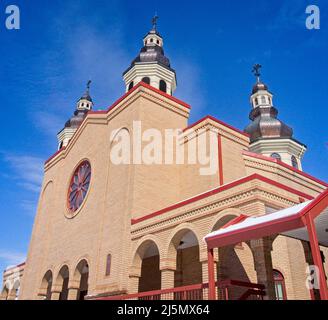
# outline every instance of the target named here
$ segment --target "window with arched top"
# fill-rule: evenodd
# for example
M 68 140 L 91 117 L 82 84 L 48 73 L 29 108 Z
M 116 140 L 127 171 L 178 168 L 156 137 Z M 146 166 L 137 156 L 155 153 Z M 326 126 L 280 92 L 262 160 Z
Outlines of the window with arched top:
M 166 93 L 167 91 L 167 85 L 165 81 L 164 80 L 160 80 L 159 88 L 161 91 Z
M 130 91 L 134 86 L 134 82 L 132 82 L 134 81 L 130 82 L 128 89 Z
M 291 159 L 291 161 L 293 168 L 298 169 L 298 162 L 295 156 L 292 156 Z
M 273 274 L 274 282 L 275 286 L 276 300 L 287 300 L 286 288 L 285 284 L 285 280 L 283 274 L 277 270 L 273 270 Z
M 261 96 L 261 103 L 264 104 L 266 103 L 266 99 L 265 96 Z
M 258 98 L 255 98 L 255 104 L 256 106 L 260 103 L 258 103 Z
M 144 77 L 142 80 L 142 82 L 146 83 L 146 84 L 150 85 L 150 78 L 148 77 Z
M 280 154 L 276 153 L 272 153 L 271 156 L 273 158 L 277 160 L 281 161 L 281 158 Z

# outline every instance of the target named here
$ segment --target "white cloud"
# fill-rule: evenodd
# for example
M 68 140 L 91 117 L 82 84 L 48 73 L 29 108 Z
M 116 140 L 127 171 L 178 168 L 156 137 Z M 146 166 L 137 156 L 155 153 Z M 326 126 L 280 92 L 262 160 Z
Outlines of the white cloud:
M 14 174 L 9 176 L 14 179 L 18 185 L 29 191 L 39 192 L 43 177 L 43 165 L 44 161 L 42 158 L 26 155 L 19 155 L 5 154 L 4 159 L 9 165 L 11 167 Z
M 26 259 L 26 254 L 24 253 L 6 250 L 0 249 L 0 259 L 2 260 L 3 264 L 8 266 L 8 268 L 14 266 L 19 265 L 17 264 L 23 263 Z

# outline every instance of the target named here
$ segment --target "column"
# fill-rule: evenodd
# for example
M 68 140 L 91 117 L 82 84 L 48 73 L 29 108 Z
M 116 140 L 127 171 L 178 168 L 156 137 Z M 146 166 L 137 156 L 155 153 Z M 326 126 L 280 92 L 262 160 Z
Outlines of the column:
M 175 276 L 175 270 L 171 269 L 161 269 L 161 288 L 162 290 L 166 289 L 170 289 L 174 288 Z M 161 300 L 172 300 L 174 299 L 174 295 L 173 293 L 169 293 L 161 296 Z
M 140 276 L 138 275 L 129 275 L 128 292 L 128 294 L 133 294 L 138 293 L 139 289 L 139 282 Z
M 309 216 L 306 217 L 306 218 L 308 234 L 309 234 L 309 238 L 310 242 L 311 252 L 315 266 L 318 268 L 319 272 L 320 294 L 321 300 L 328 300 L 328 294 L 327 283 L 326 281 L 324 268 L 320 250 L 318 243 L 318 240 L 315 225 L 313 219 Z
M 276 300 L 274 280 L 273 277 L 273 270 L 271 253 L 272 249 L 272 241 L 268 238 L 262 238 L 264 239 L 251 240 L 250 244 L 254 259 L 255 271 L 256 269 L 258 283 L 265 285 L 266 296 L 263 298 L 266 300 Z
M 81 279 L 81 274 L 77 279 L 71 280 L 69 281 L 68 288 L 68 295 L 67 300 L 78 300 L 79 298 L 80 285 Z

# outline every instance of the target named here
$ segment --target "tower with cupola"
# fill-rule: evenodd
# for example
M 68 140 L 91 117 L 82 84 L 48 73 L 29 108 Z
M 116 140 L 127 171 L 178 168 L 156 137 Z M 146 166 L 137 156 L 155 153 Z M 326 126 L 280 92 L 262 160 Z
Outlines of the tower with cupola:
M 79 100 L 77 101 L 76 108 L 73 115 L 65 124 L 64 128 L 59 132 L 57 136 L 58 142 L 58 151 L 62 148 L 67 146 L 70 140 L 80 125 L 83 121 L 89 111 L 93 108 L 94 104 L 92 99 L 90 95 L 90 86 L 91 82 L 90 79 L 87 83 L 87 87 L 85 92 Z
M 257 80 L 253 88 L 250 100 L 252 107 L 249 117 L 251 122 L 244 131 L 250 135 L 251 144 L 250 145 L 250 151 L 277 159 L 297 169 L 302 170 L 302 159 L 306 150 L 306 146 L 293 138 L 293 129 L 277 118 L 278 111 L 273 104 L 273 94 L 269 91 L 268 86 L 261 81 L 260 76 L 261 65 L 257 64 L 252 68 Z
M 157 29 L 157 22 L 158 18 L 156 15 L 152 21 L 152 28 L 144 38 L 143 41 L 143 46 L 139 54 L 132 62 L 129 68 L 123 73 L 123 77 L 126 88 L 126 93 L 141 81 L 172 96 L 177 86 L 177 83 L 175 70 L 171 68 L 170 61 L 165 55 L 163 47 L 163 39 Z

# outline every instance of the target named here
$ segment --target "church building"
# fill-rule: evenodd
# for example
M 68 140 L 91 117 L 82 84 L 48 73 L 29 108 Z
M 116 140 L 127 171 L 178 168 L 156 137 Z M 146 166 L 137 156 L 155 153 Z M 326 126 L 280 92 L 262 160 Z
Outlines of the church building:
M 154 19 L 152 28 L 144 38 L 140 52 L 123 74 L 125 94 L 104 111 L 96 111 L 89 82 L 86 91 L 77 102 L 73 115 L 58 134 L 58 151 L 44 163 L 44 177 L 27 258 L 19 274 L 20 286 L 10 286 L 10 271 L 2 284 L 1 299 L 75 300 L 94 299 L 116 300 L 145 299 L 201 300 L 212 299 L 240 300 L 253 299 L 292 300 L 327 299 L 328 243 L 328 184 L 302 171 L 302 160 L 307 148 L 303 143 L 297 140 L 292 128 L 279 117 L 273 94 L 261 78 L 261 65 L 254 65 L 255 83 L 251 89 L 249 122 L 245 119 L 246 130 L 240 130 L 212 116 L 207 116 L 192 124 L 188 121 L 193 107 L 173 96 L 178 84 L 176 72 L 164 52 L 164 42 Z M 172 145 L 165 140 L 169 132 L 178 132 Z M 160 152 L 153 146 L 160 140 L 165 151 Z M 314 272 L 318 281 L 307 281 Z

